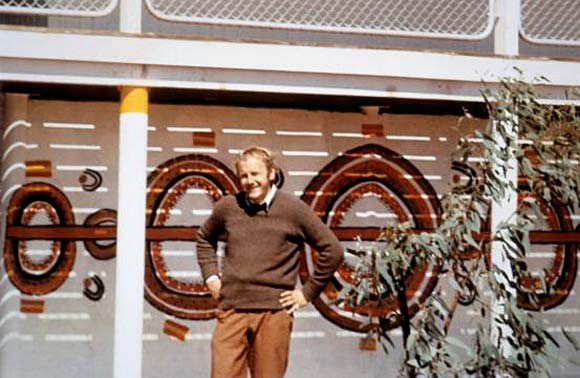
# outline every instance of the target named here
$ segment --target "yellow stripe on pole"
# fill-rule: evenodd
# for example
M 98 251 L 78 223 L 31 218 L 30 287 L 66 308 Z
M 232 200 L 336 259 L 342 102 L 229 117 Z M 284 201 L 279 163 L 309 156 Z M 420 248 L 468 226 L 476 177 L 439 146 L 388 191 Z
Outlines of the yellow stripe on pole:
M 121 106 L 120 113 L 141 113 L 148 114 L 148 89 L 141 87 L 135 87 L 125 86 L 121 88 Z

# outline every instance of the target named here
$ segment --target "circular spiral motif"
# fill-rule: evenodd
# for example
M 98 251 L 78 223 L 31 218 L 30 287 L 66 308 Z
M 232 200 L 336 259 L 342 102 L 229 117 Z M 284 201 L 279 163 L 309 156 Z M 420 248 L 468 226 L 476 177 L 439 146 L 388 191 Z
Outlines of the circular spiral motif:
M 4 264 L 10 280 L 22 293 L 30 295 L 44 295 L 57 289 L 66 281 L 72 269 L 76 256 L 75 242 L 71 240 L 54 240 L 50 241 L 51 246 L 46 257 L 38 261 L 33 261 L 30 256 L 30 241 L 20 240 L 13 238 L 6 238 L 4 246 Z M 10 201 L 6 218 L 7 226 L 24 226 L 41 225 L 35 222 L 42 217 L 41 222 L 47 222 L 51 225 L 74 225 L 75 222 L 71 204 L 63 193 L 57 188 L 51 184 L 35 182 L 23 185 L 13 195 Z
M 107 260 L 116 257 L 116 240 L 105 242 L 93 240 L 83 240 L 85 248 L 91 256 L 98 260 Z M 117 211 L 110 209 L 101 209 L 91 214 L 85 219 L 84 226 L 90 227 L 108 225 L 106 224 L 116 225 L 117 217 Z

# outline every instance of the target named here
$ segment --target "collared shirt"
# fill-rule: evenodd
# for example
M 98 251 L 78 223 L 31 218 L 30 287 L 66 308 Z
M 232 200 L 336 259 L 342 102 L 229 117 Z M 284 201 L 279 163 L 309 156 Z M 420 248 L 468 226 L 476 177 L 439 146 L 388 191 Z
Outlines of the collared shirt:
M 278 189 L 276 185 L 272 185 L 264 200 L 259 206 L 261 206 L 265 207 L 266 211 L 268 211 L 274 198 L 276 194 Z M 249 207 L 253 206 L 246 196 L 246 202 Z

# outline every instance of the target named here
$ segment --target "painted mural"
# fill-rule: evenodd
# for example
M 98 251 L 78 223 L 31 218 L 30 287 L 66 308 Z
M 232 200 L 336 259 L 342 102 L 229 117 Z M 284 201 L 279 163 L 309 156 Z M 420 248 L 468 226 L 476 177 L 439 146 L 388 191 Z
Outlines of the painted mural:
M 146 251 L 132 251 L 145 254 L 144 377 L 206 377 L 209 371 L 209 344 L 216 304 L 202 281 L 195 257 L 195 233 L 218 199 L 239 189 L 232 167 L 234 154 L 252 144 L 264 145 L 276 151 L 285 174 L 283 188 L 304 200 L 337 235 L 347 250 L 361 243 L 372 244 L 384 225 L 408 220 L 417 230 L 435 229 L 441 216 L 440 197 L 458 173 L 466 181 L 476 180 L 468 166 L 452 166 L 448 157 L 462 131 L 482 126 L 486 120 L 470 120 L 458 126 L 458 117 L 384 114 L 371 121 L 364 114 L 298 110 L 196 106 L 153 105 L 150 113 L 147 192 Z M 0 377 L 111 377 L 116 247 L 117 104 L 24 100 L 10 114 L 3 128 L 2 195 L 3 248 L 0 286 Z M 395 376 L 399 357 L 359 346 L 370 316 L 384 316 L 387 320 L 383 325 L 400 342 L 399 318 L 388 316 L 399 308 L 393 293 L 377 293 L 385 299 L 380 307 L 373 301 L 354 310 L 334 304 L 339 291 L 349 280 L 357 256 L 348 255 L 321 297 L 297 314 L 288 377 L 336 376 L 377 377 Z M 539 292 L 549 320 L 580 333 L 579 301 L 576 296 L 577 252 L 575 245 L 538 245 L 528 263 L 538 271 L 544 270 L 559 290 L 542 293 L 543 284 L 532 275 L 523 283 L 527 290 Z M 437 282 L 446 280 L 436 266 L 417 266 L 405 285 L 411 313 L 428 297 Z M 579 217 L 551 204 L 543 204 L 549 231 L 573 231 Z M 459 307 L 454 315 L 452 333 L 466 338 L 478 323 L 467 307 Z M 306 279 L 318 253 L 306 247 L 302 252 L 300 278 Z M 525 293 L 521 293 L 521 305 L 531 307 Z M 562 375 L 573 368 L 562 366 Z

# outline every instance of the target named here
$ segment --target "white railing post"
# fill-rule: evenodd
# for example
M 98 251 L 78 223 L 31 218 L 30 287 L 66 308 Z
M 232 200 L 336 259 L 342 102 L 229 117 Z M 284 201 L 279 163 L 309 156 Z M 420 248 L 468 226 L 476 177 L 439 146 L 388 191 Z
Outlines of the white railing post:
M 128 33 L 141 33 L 142 29 L 142 0 L 120 0 L 120 31 Z
M 494 52 L 498 55 L 504 55 L 515 56 L 519 54 L 519 31 L 521 15 L 521 0 L 495 0 L 495 5 L 494 3 L 496 24 L 494 34 Z

